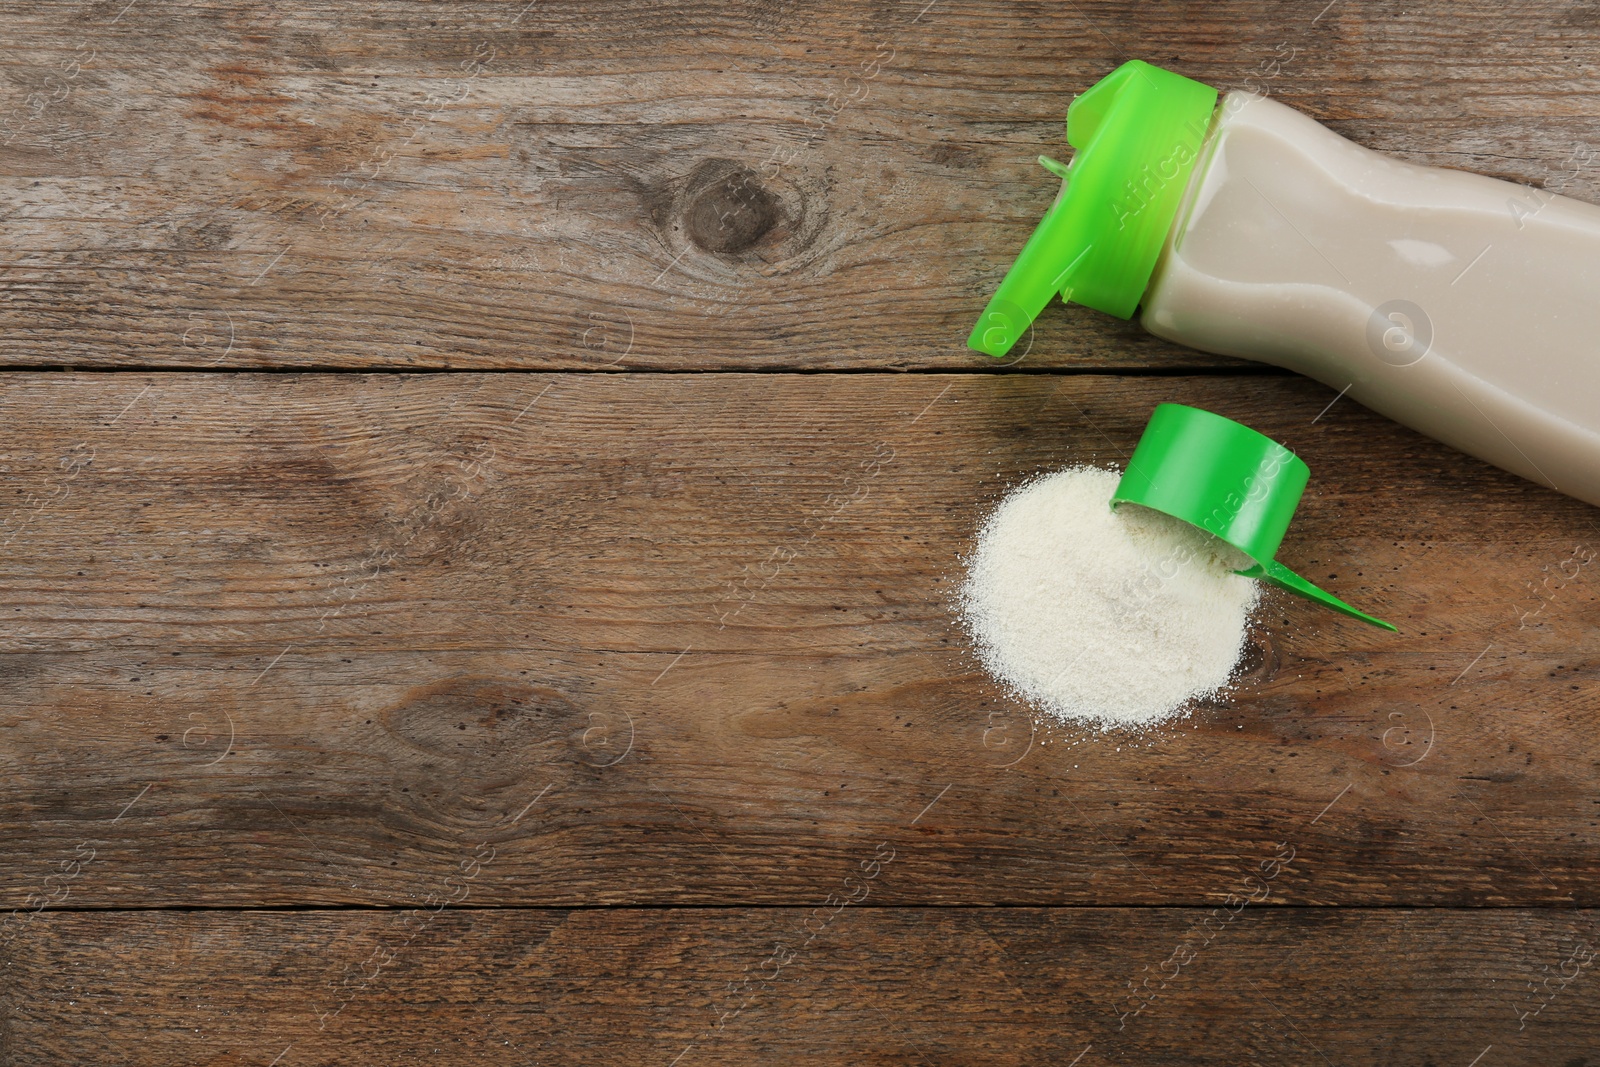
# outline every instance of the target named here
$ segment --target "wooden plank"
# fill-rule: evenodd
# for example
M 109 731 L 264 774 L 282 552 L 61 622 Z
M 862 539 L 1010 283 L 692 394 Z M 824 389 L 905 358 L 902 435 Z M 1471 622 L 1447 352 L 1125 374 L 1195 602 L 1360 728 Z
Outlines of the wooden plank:
M 7 908 L 416 902 L 417 885 L 438 886 L 481 844 L 497 850 L 473 897 L 492 904 L 803 903 L 886 839 L 903 854 L 881 895 L 889 903 L 1211 903 L 1284 841 L 1300 850 L 1303 875 L 1272 898 L 1293 903 L 1595 903 L 1600 862 L 1591 846 L 1600 776 L 1594 733 L 1597 599 L 1589 570 L 1531 591 L 1597 538 L 1591 509 L 1443 449 L 1301 379 L 886 375 L 262 375 L 9 373 L 0 379 L 0 412 L 25 432 L 0 448 L 10 504 L 0 516 L 0 695 L 0 855 Z M 1119 461 L 1159 400 L 1186 400 L 1252 423 L 1305 455 L 1314 477 L 1281 559 L 1403 628 L 1393 636 L 1285 599 L 1266 616 L 1239 696 L 1148 737 L 1098 736 L 1032 721 L 977 670 L 947 603 L 977 521 L 1008 484 L 1040 468 Z
M 0 1039 L 11 1063 L 393 1064 L 435 1058 L 486 1064 L 927 1064 L 1311 1064 L 1581 1064 L 1598 1051 L 1600 990 L 1594 975 L 1595 915 L 1592 911 L 1246 909 L 1224 924 L 1209 912 L 1172 909 L 852 909 L 756 909 L 251 913 L 80 913 L 47 916 L 6 947 L 6 1024 Z
M 1033 158 L 1065 151 L 1061 122 L 1072 97 L 1133 53 L 1222 87 L 1266 90 L 1360 142 L 1423 163 L 1463 167 L 1600 201 L 1600 178 L 1591 164 L 1600 79 L 1580 60 L 1598 45 L 1596 23 L 1566 3 L 1423 0 L 1401 11 L 1314 0 L 1140 6 L 1097 0 L 1023 8 L 999 2 L 726 4 L 391 3 L 378 10 L 310 0 L 271 7 L 57 2 L 14 6 L 4 17 L 0 206 L 11 255 L 0 281 L 0 364 L 37 366 L 619 368 L 987 368 L 963 341 L 1002 273 L 1057 190 Z M 1132 325 L 1059 305 L 1043 316 L 1025 364 L 1092 369 L 1242 366 L 1154 340 Z

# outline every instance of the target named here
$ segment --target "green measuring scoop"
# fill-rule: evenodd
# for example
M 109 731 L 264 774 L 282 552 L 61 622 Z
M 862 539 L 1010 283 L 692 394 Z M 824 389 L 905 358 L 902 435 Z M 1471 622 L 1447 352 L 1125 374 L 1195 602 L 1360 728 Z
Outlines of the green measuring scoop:
M 1156 407 L 1111 500 L 1111 507 L 1130 502 L 1158 511 L 1205 530 L 1246 555 L 1255 565 L 1235 573 L 1265 582 L 1386 630 L 1398 631 L 1394 625 L 1364 613 L 1292 572 L 1274 559 L 1310 477 L 1308 466 L 1288 449 L 1253 429 L 1213 413 L 1180 404 L 1164 403 Z

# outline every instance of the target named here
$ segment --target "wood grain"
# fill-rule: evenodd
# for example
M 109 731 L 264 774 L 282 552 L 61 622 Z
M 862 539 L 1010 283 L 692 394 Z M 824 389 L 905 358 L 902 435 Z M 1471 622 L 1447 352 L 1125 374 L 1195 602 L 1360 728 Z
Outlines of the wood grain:
M 1063 4 L 775 2 L 738 4 L 390 3 L 377 10 L 315 0 L 273 6 L 68 0 L 17 6 L 3 16 L 10 47 L 0 62 L 0 218 L 10 252 L 0 279 L 0 364 L 15 366 L 748 369 L 988 369 L 963 343 L 973 321 L 1057 188 L 1033 158 L 1065 151 L 1061 121 L 1072 96 L 1134 54 L 1221 87 L 1266 90 L 1359 142 L 1415 161 L 1471 169 L 1600 201 L 1600 176 L 1586 163 L 1600 106 L 1600 80 L 1590 63 L 1600 31 L 1587 5 L 1491 2 L 1126 4 L 1095 0 Z M 1085 369 L 1243 367 L 1152 339 L 1133 325 L 1058 304 L 1043 316 L 1023 365 Z
M 1600 540 L 1593 510 L 1448 451 L 1306 381 L 1169 345 L 1104 315 L 1053 306 L 1012 374 L 963 349 L 965 334 L 1056 188 L 1033 157 L 1064 152 L 1061 123 L 1071 96 L 1134 55 L 1222 87 L 1265 90 L 1368 147 L 1598 200 L 1599 22 L 1589 5 L 1460 3 L 997 4 L 988 0 L 380 4 L 70 0 L 8 7 L 0 84 L 0 754 L 0 1064 L 395 1063 L 1199 1064 L 1585 1064 L 1600 1057 L 1596 979 L 1599 608 L 1587 560 Z M 1149 736 L 1096 735 L 1036 721 L 978 670 L 950 603 L 976 523 L 1010 483 L 1073 462 L 1120 463 L 1159 400 L 1205 405 L 1286 441 L 1314 470 L 1283 561 L 1403 628 L 1390 636 L 1284 598 L 1268 602 L 1237 693 Z
M 1594 912 L 1246 909 L 1203 941 L 1207 913 L 1180 909 L 927 910 L 856 907 L 823 918 L 806 909 L 735 909 L 393 913 L 80 913 L 48 916 L 3 950 L 7 977 L 0 1045 L 9 1064 L 395 1064 L 429 1059 L 480 1064 L 923 1064 L 1401 1064 L 1583 1064 L 1600 1052 L 1600 987 L 1594 974 Z
M 1299 378 L 988 375 L 302 375 L 12 373 L 0 377 L 0 409 L 19 435 L 0 454 L 13 502 L 0 518 L 0 605 L 14 622 L 0 634 L 5 773 L 0 783 L 0 857 L 13 929 L 36 908 L 421 903 L 483 845 L 497 858 L 471 889 L 475 902 L 522 905 L 807 903 L 885 840 L 903 854 L 875 899 L 890 904 L 1208 904 L 1287 841 L 1302 858 L 1273 903 L 1426 905 L 1595 904 L 1600 868 L 1592 846 L 1600 768 L 1592 722 L 1600 646 L 1593 574 L 1560 580 L 1564 562 L 1598 538 L 1591 509 L 1439 447 Z M 1094 735 L 1032 720 L 977 669 L 949 605 L 978 518 L 1019 477 L 1076 462 L 1118 463 L 1158 401 L 1183 400 L 1247 421 L 1305 456 L 1314 476 L 1281 559 L 1402 628 L 1394 636 L 1286 599 L 1264 613 L 1237 697 L 1148 736 Z

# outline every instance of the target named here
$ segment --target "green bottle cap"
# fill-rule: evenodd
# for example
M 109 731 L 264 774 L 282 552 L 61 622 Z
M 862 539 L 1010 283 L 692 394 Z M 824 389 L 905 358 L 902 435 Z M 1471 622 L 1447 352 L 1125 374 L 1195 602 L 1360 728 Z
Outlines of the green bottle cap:
M 1012 266 L 969 337 L 968 347 L 998 358 L 1005 355 L 1057 291 L 1064 299 L 1126 319 L 1132 316 L 1144 294 L 1196 162 L 1217 100 L 1216 89 L 1134 59 L 1126 63 L 1071 102 L 1066 135 L 1075 152 L 1069 167 L 1043 156 L 1039 161 L 1063 179 L 1062 190 Z
M 1112 498 L 1112 508 L 1125 501 L 1156 510 L 1206 530 L 1251 559 L 1255 565 L 1236 573 L 1261 580 L 1381 628 L 1396 632 L 1396 627 L 1359 610 L 1319 588 L 1274 560 L 1309 478 L 1308 466 L 1284 446 L 1248 427 L 1208 411 L 1166 402 L 1156 407 Z

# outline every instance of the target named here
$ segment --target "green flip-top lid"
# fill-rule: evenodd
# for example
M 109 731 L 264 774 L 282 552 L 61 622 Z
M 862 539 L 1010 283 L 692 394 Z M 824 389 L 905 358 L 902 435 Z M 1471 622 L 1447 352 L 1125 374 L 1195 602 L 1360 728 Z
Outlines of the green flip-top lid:
M 1279 443 L 1242 424 L 1208 411 L 1168 402 L 1156 407 L 1112 497 L 1112 507 L 1125 502 L 1151 508 L 1206 530 L 1248 557 L 1254 565 L 1237 573 L 1256 578 L 1373 625 L 1392 631 L 1397 627 L 1357 609 L 1289 570 L 1274 559 L 1295 512 L 1311 472 L 1303 460 Z
M 1132 316 L 1144 294 L 1196 162 L 1217 101 L 1216 89 L 1135 59 L 1126 63 L 1071 102 L 1067 119 L 1067 139 L 1076 152 L 1069 166 L 1041 155 L 1040 162 L 1063 179 L 1061 192 L 1022 250 L 969 336 L 969 347 L 996 357 L 1004 356 L 1057 291 L 1066 299 L 1126 319 Z

